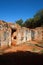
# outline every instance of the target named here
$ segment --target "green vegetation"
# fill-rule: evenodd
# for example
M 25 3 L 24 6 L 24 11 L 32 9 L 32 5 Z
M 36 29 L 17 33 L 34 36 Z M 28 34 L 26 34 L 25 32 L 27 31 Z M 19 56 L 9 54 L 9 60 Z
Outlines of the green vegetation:
M 33 48 L 32 51 L 34 51 L 34 52 L 38 50 L 35 48 Z
M 16 23 L 17 23 L 21 26 L 23 26 L 28 28 L 32 28 L 41 27 L 39 26 L 43 27 L 43 9 L 39 11 L 32 17 L 34 18 L 27 19 L 25 22 L 21 19 L 16 21 Z
M 23 26 L 23 20 L 21 19 L 19 20 L 18 20 L 15 22 L 21 26 Z
M 43 50 L 39 51 L 42 53 L 43 53 Z

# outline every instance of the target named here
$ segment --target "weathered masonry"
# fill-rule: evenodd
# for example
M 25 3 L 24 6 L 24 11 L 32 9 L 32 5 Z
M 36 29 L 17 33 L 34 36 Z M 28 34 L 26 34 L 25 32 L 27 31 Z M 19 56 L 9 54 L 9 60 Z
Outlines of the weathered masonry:
M 1 21 L 0 24 L 0 46 L 11 46 L 11 30 L 7 23 Z
M 11 28 L 14 29 L 11 31 L 13 31 L 12 36 L 12 45 L 18 45 L 23 43 L 27 41 L 29 42 L 30 41 L 35 41 L 39 42 L 43 41 L 43 27 L 38 27 L 34 29 L 30 29 L 25 27 L 21 27 L 17 24 L 14 25 L 13 24 Z M 12 28 L 12 27 L 13 27 L 14 28 Z
M 28 41 L 28 42 L 32 40 L 35 41 L 43 41 L 43 27 L 38 27 L 34 29 L 26 28 L 27 27 L 22 27 L 17 24 L 9 23 L 3 22 L 5 21 L 0 21 L 0 47 L 5 46 L 18 45 L 23 43 L 27 41 Z

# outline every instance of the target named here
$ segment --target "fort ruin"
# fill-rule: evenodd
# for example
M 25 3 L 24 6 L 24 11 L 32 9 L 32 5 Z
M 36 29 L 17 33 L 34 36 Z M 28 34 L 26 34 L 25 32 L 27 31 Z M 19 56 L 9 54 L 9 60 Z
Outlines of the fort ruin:
M 38 42 L 43 41 L 43 27 L 38 27 L 34 29 L 26 28 L 27 27 L 22 27 L 17 24 L 4 22 L 5 21 L 0 21 L 0 47 L 4 46 L 8 46 L 15 45 L 13 46 L 18 45 L 23 43 L 27 41 L 28 41 L 28 42 L 32 40 L 36 41 L 40 41 Z

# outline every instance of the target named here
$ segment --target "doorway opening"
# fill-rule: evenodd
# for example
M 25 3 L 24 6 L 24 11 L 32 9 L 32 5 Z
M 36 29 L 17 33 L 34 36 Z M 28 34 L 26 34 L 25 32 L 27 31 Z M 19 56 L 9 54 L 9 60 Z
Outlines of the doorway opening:
M 16 27 L 15 29 L 12 29 L 12 33 L 10 34 L 12 34 L 17 31 Z

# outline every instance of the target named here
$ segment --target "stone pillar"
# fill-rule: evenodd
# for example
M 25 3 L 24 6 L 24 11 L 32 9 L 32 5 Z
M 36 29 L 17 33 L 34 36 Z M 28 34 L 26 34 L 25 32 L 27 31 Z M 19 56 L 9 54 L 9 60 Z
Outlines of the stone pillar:
M 35 30 L 35 35 L 34 40 L 37 40 L 38 34 L 37 30 Z
M 22 40 L 21 41 L 22 43 L 26 42 L 26 32 L 25 28 L 22 28 L 22 33 L 21 37 L 22 35 Z
M 9 42 L 9 46 L 11 46 L 11 29 L 9 27 L 9 33 L 8 38 Z
M 24 33 L 23 36 L 23 42 L 26 42 L 26 31 L 22 32 Z
M 21 33 L 19 31 L 17 34 L 17 45 L 20 44 L 21 44 Z
M 31 39 L 31 30 L 28 30 L 27 37 L 27 41 L 30 41 Z

